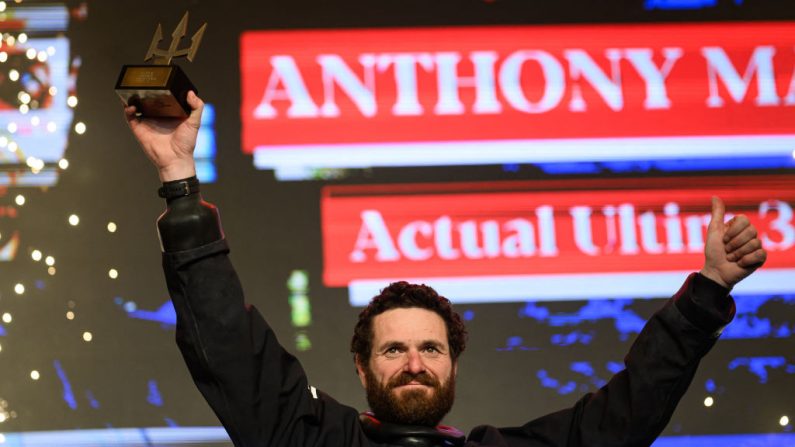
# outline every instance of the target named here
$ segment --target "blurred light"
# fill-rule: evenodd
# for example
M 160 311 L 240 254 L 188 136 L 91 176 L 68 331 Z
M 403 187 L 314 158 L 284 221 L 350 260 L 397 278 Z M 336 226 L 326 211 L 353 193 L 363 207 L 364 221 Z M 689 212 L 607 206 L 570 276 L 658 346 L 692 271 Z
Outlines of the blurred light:
M 0 345 L 0 352 L 2 352 L 2 345 Z
M 23 43 L 27 42 L 28 38 L 27 34 L 23 33 L 21 33 L 17 36 L 17 40 L 19 43 Z
M 8 58 L 8 54 L 4 51 L 2 52 L 0 52 L 0 63 L 2 63 L 6 62 Z
M 710 396 L 708 396 L 704 401 L 704 405 L 707 407 L 711 407 L 714 403 L 714 399 Z
M 47 256 L 45 260 L 46 265 L 51 266 L 52 266 L 55 264 L 55 260 L 53 256 Z
M 57 126 L 55 122 L 53 121 L 51 121 L 47 123 L 46 127 L 48 132 L 54 132 L 57 130 Z
M 45 51 L 39 51 L 36 56 L 37 60 L 41 62 L 45 62 L 47 60 L 48 56 L 47 52 Z
M 56 271 L 55 267 L 49 267 L 47 271 L 50 276 L 54 276 L 56 272 Z
M 40 119 L 38 116 L 35 116 L 31 117 L 31 125 L 36 126 L 38 126 L 40 123 Z
M 789 418 L 785 415 L 780 418 L 779 423 L 782 426 L 787 426 L 789 423 Z
M 30 102 L 31 98 L 30 94 L 24 91 L 22 91 L 17 94 L 19 100 L 24 104 L 28 104 Z
M 2 316 L 2 321 L 5 323 L 11 323 L 13 319 L 11 314 L 6 312 Z
M 9 46 L 13 46 L 15 44 L 16 40 L 14 36 L 12 35 L 8 35 L 6 39 L 6 42 Z
M 38 262 L 39 261 L 42 259 L 42 252 L 37 249 L 32 251 L 31 256 L 33 260 Z
M 28 48 L 25 54 L 26 54 L 27 58 L 32 60 L 36 58 L 37 52 L 35 48 Z
M 7 6 L 5 1 L 0 1 L 0 12 L 2 12 L 6 10 L 6 6 Z
M 56 50 L 54 46 L 49 46 L 46 51 L 49 56 L 53 56 L 56 52 Z
M 117 231 L 117 225 L 113 222 L 109 222 L 107 226 L 107 230 L 111 233 L 113 233 Z
M 8 145 L 9 142 L 7 137 L 3 136 L 0 136 L 0 147 L 4 147 Z
M 66 318 L 69 320 L 73 320 L 75 317 L 75 316 L 74 312 L 70 311 L 69 310 L 66 314 Z
M 53 96 L 57 95 L 58 89 L 57 91 L 57 87 L 53 86 L 51 86 L 48 91 L 51 96 Z
M 36 380 L 38 380 L 40 377 L 40 373 L 36 370 L 32 370 L 30 374 L 31 379 Z
M 0 423 L 5 422 L 7 418 L 7 416 L 5 412 L 0 412 Z M 4 437 L 3 439 L 3 443 L 5 441 Z
M 8 143 L 8 147 L 9 151 L 14 152 L 16 152 L 18 148 L 18 144 L 17 143 L 12 141 L 13 142 Z
M 112 279 L 117 279 L 119 275 L 118 271 L 115 269 L 110 269 L 108 273 L 108 276 Z
M 11 122 L 7 125 L 7 129 L 9 133 L 16 133 L 17 129 L 17 125 L 15 122 Z
M 9 78 L 10 80 L 15 82 L 19 80 L 20 75 L 18 71 L 15 69 L 11 69 L 9 72 Z
M 78 225 L 80 221 L 79 216 L 75 215 L 77 214 L 73 214 L 69 216 L 68 220 L 69 224 L 73 226 L 77 226 Z
M 30 109 L 28 105 L 26 104 L 22 104 L 19 108 L 20 113 L 23 114 L 23 115 L 28 113 Z
M 26 200 L 24 196 L 20 194 L 15 197 L 15 202 L 18 206 L 22 206 L 25 204 Z
M 87 342 L 88 342 L 92 341 L 93 337 L 92 333 L 87 331 L 83 333 L 83 340 Z
M 19 283 L 17 283 L 14 288 L 15 294 L 16 292 L 19 296 L 20 295 L 24 294 L 25 290 L 25 288 L 23 284 Z
M 27 158 L 26 163 L 31 169 L 35 171 L 43 169 L 45 165 L 44 161 L 31 156 Z
M 66 170 L 69 166 L 69 161 L 66 159 L 61 159 L 60 161 L 59 159 L 58 165 L 62 170 Z
M 72 95 L 70 95 L 67 99 L 67 104 L 68 106 L 73 108 L 77 106 L 78 102 L 78 98 L 76 96 Z
M 83 122 L 79 122 L 75 124 L 75 129 L 76 133 L 81 135 L 85 133 L 86 129 L 86 125 Z

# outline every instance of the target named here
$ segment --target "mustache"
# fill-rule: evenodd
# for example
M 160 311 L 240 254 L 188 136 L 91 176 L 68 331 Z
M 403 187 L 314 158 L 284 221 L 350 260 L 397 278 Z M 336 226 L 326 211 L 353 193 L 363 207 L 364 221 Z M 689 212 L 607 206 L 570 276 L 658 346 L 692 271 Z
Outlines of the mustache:
M 390 380 L 388 384 L 389 388 L 394 388 L 406 385 L 413 382 L 432 387 L 439 387 L 440 383 L 439 381 L 426 372 L 422 372 L 415 374 L 404 372 L 398 376 Z

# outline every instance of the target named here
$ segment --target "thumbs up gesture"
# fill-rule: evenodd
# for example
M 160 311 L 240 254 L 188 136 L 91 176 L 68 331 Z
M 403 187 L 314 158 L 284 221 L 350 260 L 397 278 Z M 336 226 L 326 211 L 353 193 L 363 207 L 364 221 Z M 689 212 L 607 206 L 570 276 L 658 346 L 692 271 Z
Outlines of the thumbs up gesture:
M 729 289 L 752 273 L 766 261 L 767 253 L 763 248 L 756 229 L 743 214 L 736 216 L 724 223 L 725 205 L 719 197 L 712 197 L 712 216 L 708 227 L 705 248 L 705 263 L 701 274 Z

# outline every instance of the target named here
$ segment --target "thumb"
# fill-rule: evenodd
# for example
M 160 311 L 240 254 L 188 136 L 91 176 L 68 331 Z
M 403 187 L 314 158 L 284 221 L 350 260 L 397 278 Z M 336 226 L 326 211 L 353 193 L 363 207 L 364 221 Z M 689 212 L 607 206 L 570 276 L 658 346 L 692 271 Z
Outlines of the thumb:
M 713 196 L 712 201 L 711 220 L 709 224 L 709 231 L 722 230 L 724 226 L 725 206 L 724 202 L 718 196 Z
M 189 123 L 196 128 L 200 127 L 201 121 L 201 117 L 203 110 L 204 106 L 204 102 L 192 91 L 190 91 L 187 96 L 187 101 L 192 110 L 188 119 Z

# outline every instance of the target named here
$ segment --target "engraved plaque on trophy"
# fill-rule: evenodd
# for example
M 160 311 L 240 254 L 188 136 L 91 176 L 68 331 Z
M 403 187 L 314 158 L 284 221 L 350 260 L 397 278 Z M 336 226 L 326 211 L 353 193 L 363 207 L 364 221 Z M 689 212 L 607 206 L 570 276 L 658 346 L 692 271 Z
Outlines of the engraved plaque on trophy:
M 191 45 L 187 48 L 179 49 L 180 40 L 187 34 L 188 16 L 187 11 L 171 35 L 172 39 L 168 49 L 159 49 L 159 44 L 163 37 L 161 25 L 158 25 L 144 61 L 151 61 L 150 65 L 124 65 L 116 83 L 115 90 L 126 106 L 134 105 L 138 114 L 143 117 L 158 118 L 184 118 L 190 114 L 191 109 L 187 101 L 187 95 L 190 90 L 199 93 L 180 67 L 171 63 L 173 58 L 185 57 L 192 62 L 195 56 L 207 25 L 203 24 L 191 38 Z

